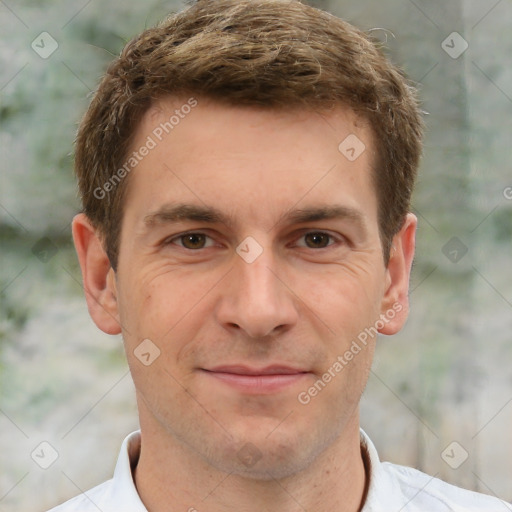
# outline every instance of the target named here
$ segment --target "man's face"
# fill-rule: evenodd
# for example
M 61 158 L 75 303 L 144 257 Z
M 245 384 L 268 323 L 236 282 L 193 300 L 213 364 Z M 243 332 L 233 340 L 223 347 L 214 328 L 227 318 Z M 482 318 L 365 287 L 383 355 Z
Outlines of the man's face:
M 388 315 L 396 296 L 390 271 L 384 265 L 377 220 L 377 195 L 370 178 L 375 146 L 369 128 L 348 109 L 341 108 L 322 116 L 312 111 L 280 112 L 222 106 L 204 99 L 166 135 L 154 130 L 185 102 L 164 99 L 144 115 L 131 148 L 135 152 L 152 138 L 156 144 L 131 173 L 123 218 L 118 267 L 113 288 L 117 300 L 116 308 L 136 389 L 143 431 L 163 432 L 210 464 L 225 471 L 245 472 L 261 478 L 285 476 L 306 467 L 350 426 L 357 425 L 358 402 L 367 380 L 374 348 L 374 336 L 340 367 L 336 365 L 362 332 L 375 325 L 381 314 Z M 367 146 L 355 161 L 351 150 L 337 148 L 348 135 L 354 135 Z M 331 380 L 307 392 L 331 368 Z M 387 328 L 396 331 L 399 327 L 395 318 Z

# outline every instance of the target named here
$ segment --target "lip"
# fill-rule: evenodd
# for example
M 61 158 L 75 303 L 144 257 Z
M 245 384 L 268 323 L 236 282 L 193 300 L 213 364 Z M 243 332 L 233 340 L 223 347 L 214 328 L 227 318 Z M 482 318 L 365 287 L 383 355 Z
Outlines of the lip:
M 218 373 L 226 373 L 240 375 L 258 376 L 267 375 L 289 375 L 303 373 L 307 373 L 307 370 L 295 368 L 290 366 L 273 364 L 262 368 L 254 368 L 244 365 L 226 365 L 214 367 L 207 370 Z
M 262 368 L 253 368 L 243 365 L 230 365 L 228 366 L 220 366 L 209 369 L 202 369 L 203 373 L 207 376 L 236 389 L 239 391 L 250 394 L 270 394 L 283 390 L 288 387 L 301 381 L 311 374 L 308 371 L 287 366 L 279 365 L 273 365 Z

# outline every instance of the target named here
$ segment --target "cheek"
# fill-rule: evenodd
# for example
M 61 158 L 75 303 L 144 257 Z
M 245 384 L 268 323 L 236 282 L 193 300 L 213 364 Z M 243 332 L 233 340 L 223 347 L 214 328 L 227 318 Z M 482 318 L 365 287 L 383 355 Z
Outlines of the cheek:
M 183 288 L 176 281 L 175 269 L 162 268 L 158 271 L 149 270 L 139 274 L 135 273 L 123 281 L 120 290 L 119 302 L 121 319 L 122 323 L 129 335 L 136 333 L 143 336 L 161 338 L 184 313 L 182 312 L 187 306 L 186 294 L 182 293 Z
M 336 264 L 333 269 L 317 272 L 306 271 L 302 272 L 295 282 L 295 290 L 300 299 L 326 323 L 338 335 L 349 330 L 349 326 L 362 328 L 366 327 L 378 318 L 381 292 L 374 275 L 367 269 L 356 269 Z
M 158 362 L 162 363 L 173 372 L 186 372 L 196 355 L 198 334 L 207 320 L 210 304 L 202 286 L 205 280 L 197 276 L 195 285 L 191 285 L 192 276 L 177 272 L 163 272 L 150 279 L 135 276 L 120 296 L 120 306 L 123 335 L 127 349 L 132 351 L 145 339 L 151 340 L 161 352 Z

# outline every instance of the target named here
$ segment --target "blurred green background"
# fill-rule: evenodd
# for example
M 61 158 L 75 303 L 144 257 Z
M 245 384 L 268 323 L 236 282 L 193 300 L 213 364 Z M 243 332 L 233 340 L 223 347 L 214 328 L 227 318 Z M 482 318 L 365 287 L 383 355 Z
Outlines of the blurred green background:
M 425 152 L 413 208 L 419 219 L 417 254 L 411 285 L 412 310 L 408 324 L 398 336 L 380 338 L 373 371 L 362 404 L 362 425 L 376 444 L 382 459 L 413 466 L 458 485 L 512 500 L 512 266 L 512 145 L 510 120 L 512 116 L 512 5 L 510 1 L 392 0 L 385 2 L 365 0 L 309 1 L 348 20 L 387 43 L 389 55 L 419 86 L 428 128 Z M 73 141 L 77 124 L 105 67 L 131 37 L 184 5 L 178 1 L 71 1 L 0 0 L 0 237 L 1 241 L 0 270 L 0 511 L 42 511 L 110 477 L 123 436 L 138 427 L 134 395 L 120 339 L 102 334 L 89 319 L 81 286 L 81 278 L 70 236 L 70 221 L 79 208 L 72 168 Z M 47 470 L 34 463 L 34 451 L 44 441 L 51 443 L 59 457 Z

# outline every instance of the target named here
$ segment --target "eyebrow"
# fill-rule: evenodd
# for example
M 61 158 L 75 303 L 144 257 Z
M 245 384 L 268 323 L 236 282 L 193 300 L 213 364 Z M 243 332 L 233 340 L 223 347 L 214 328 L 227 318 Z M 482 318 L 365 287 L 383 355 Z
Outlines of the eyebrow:
M 223 223 L 228 225 L 232 224 L 231 219 L 220 211 L 212 207 L 183 204 L 176 204 L 174 205 L 165 205 L 155 212 L 144 217 L 144 225 L 148 227 L 153 227 L 160 224 L 170 223 L 182 221 L 193 221 L 211 223 Z
M 322 220 L 332 220 L 330 219 L 348 220 L 360 225 L 360 227 L 365 228 L 366 224 L 364 215 L 359 210 L 352 208 L 342 206 L 332 205 L 333 206 L 311 207 L 313 208 L 296 209 L 288 212 L 283 216 L 282 221 L 287 221 L 291 223 L 301 223 L 312 222 Z
M 224 224 L 229 227 L 235 224 L 232 216 L 228 215 L 213 207 L 187 204 L 171 204 L 163 206 L 155 212 L 151 213 L 144 217 L 144 224 L 148 229 L 163 224 L 184 221 L 189 221 L 202 222 L 212 224 Z M 366 234 L 367 230 L 367 225 L 364 214 L 356 209 L 348 207 L 336 205 L 328 205 L 324 206 L 294 209 L 285 212 L 274 226 L 287 223 L 292 224 L 296 224 L 326 220 L 347 220 L 353 223 Z

